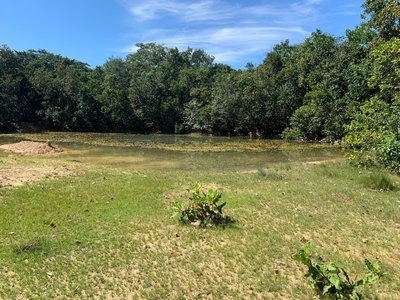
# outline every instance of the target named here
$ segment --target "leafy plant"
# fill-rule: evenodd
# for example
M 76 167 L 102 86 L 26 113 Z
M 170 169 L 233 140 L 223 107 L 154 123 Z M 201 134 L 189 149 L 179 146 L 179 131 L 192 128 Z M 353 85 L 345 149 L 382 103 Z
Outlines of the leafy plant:
M 180 214 L 180 222 L 185 223 L 189 223 L 203 227 L 215 225 L 224 225 L 230 221 L 229 217 L 224 217 L 223 214 L 222 209 L 226 204 L 226 202 L 219 204 L 219 201 L 222 195 L 218 191 L 211 188 L 206 192 L 201 191 L 201 186 L 197 183 L 191 185 L 191 189 L 186 190 L 192 194 L 189 198 L 190 202 L 186 205 L 182 200 L 172 203 L 173 212 L 170 218 L 172 218 Z
M 356 281 L 351 280 L 345 270 L 337 266 L 333 262 L 325 266 L 317 263 L 313 264 L 308 253 L 310 247 L 310 243 L 308 243 L 305 250 L 301 249 L 291 258 L 302 263 L 308 267 L 308 270 L 305 276 L 311 283 L 312 288 L 316 290 L 320 295 L 329 297 L 335 299 L 362 299 L 362 295 L 356 292 L 355 293 L 355 288 L 359 286 L 371 283 L 380 278 L 384 274 L 379 270 L 379 266 L 378 262 L 372 263 L 365 258 L 365 262 L 368 273 L 365 277 Z

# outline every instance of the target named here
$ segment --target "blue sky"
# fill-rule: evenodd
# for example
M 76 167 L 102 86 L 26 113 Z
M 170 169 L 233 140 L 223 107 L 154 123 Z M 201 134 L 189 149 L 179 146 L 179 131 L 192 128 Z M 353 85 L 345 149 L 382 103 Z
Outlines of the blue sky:
M 184 51 L 187 47 L 204 49 L 207 53 L 215 57 L 216 62 L 225 63 L 237 69 L 243 69 L 248 61 L 258 66 L 275 44 L 287 39 L 293 44 L 301 42 L 318 28 L 335 36 L 343 36 L 346 29 L 352 29 L 361 22 L 362 0 L 259 0 L 255 1 L 247 0 L 234 1 L 222 0 L 202 0 L 198 1 L 180 0 L 14 0 L 3 2 L 0 8 L 0 44 L 6 44 L 13 50 L 22 51 L 30 49 L 42 49 L 87 63 L 93 67 L 104 64 L 110 57 L 123 57 L 134 52 L 136 43 L 155 42 L 170 47 L 176 47 Z

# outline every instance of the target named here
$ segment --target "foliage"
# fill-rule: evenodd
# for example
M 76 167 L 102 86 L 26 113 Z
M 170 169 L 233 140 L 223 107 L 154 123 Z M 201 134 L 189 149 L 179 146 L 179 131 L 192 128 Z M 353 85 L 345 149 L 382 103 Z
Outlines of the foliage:
M 388 105 L 382 101 L 373 98 L 361 107 L 361 112 L 356 115 L 354 120 L 346 127 L 347 134 L 344 139 L 346 147 L 346 156 L 349 158 L 351 162 L 359 166 L 375 166 L 379 164 L 379 158 L 376 150 L 381 139 L 382 125 L 386 122 L 388 114 Z
M 293 65 L 297 70 L 297 85 L 303 86 L 302 105 L 290 115 L 290 129 L 284 130 L 284 138 L 299 138 L 309 140 L 321 139 L 325 137 L 332 141 L 341 139 L 344 135 L 344 125 L 349 123 L 360 105 L 370 97 L 370 90 L 365 82 L 370 72 L 370 64 L 366 62 L 368 51 L 368 43 L 372 36 L 368 31 L 359 28 L 353 31 L 347 31 L 347 37 L 343 40 L 317 31 L 296 49 Z
M 245 126 L 246 118 L 244 117 L 242 101 L 242 89 L 239 84 L 239 78 L 242 74 L 239 72 L 235 72 L 231 70 L 224 70 L 223 72 L 219 72 L 215 77 L 215 81 L 212 88 L 211 115 L 211 125 L 214 131 L 218 131 L 224 134 L 238 134 L 242 133 L 246 130 Z
M 85 64 L 41 50 L 37 51 L 15 52 L 4 46 L 0 54 L 0 87 L 0 122 L 39 122 L 51 129 L 77 131 L 115 131 L 180 133 L 193 132 L 278 137 L 287 126 L 292 126 L 294 135 L 312 140 L 328 134 L 336 139 L 342 136 L 342 125 L 351 118 L 355 103 L 364 100 L 365 90 L 361 84 L 362 76 L 354 76 L 359 62 L 365 56 L 362 50 L 367 35 L 359 30 L 351 35 L 351 40 L 346 47 L 339 43 L 339 39 L 317 30 L 300 45 L 291 45 L 286 41 L 276 45 L 259 66 L 248 64 L 245 71 L 233 69 L 226 65 L 215 63 L 213 57 L 201 49 L 188 49 L 181 51 L 152 43 L 137 43 L 137 51 L 123 58 L 111 58 L 102 66 L 91 70 Z M 314 128 L 307 128 L 308 120 L 302 121 L 304 115 L 314 119 Z M 353 92 L 345 97 L 352 84 Z
M 378 32 L 378 38 L 385 41 L 389 40 L 394 37 L 400 37 L 400 4 L 398 0 L 365 0 L 362 6 L 364 8 L 364 12 L 362 15 L 363 20 L 368 18 L 366 25 L 371 28 L 372 28 Z
M 345 270 L 332 263 L 327 264 L 326 266 L 321 264 L 315 263 L 313 265 L 308 252 L 310 249 L 310 243 L 308 243 L 305 249 L 301 249 L 291 258 L 302 263 L 308 267 L 308 272 L 304 275 L 311 283 L 312 288 L 316 290 L 321 295 L 331 296 L 334 299 L 362 299 L 362 295 L 354 291 L 359 286 L 369 284 L 379 279 L 383 274 L 379 269 L 379 264 L 376 262 L 372 264 L 369 260 L 365 259 L 366 267 L 368 271 L 367 275 L 361 279 L 355 281 L 350 278 Z
M 378 98 L 386 102 L 391 103 L 400 99 L 400 38 L 392 38 L 391 40 L 379 44 L 373 48 L 370 54 L 370 58 L 374 63 L 374 67 L 371 76 L 368 80 L 369 87 L 379 88 Z
M 186 190 L 191 193 L 189 204 L 185 205 L 182 200 L 172 204 L 173 214 L 172 212 L 171 218 L 172 218 L 180 214 L 180 222 L 185 223 L 189 222 L 194 225 L 198 225 L 202 227 L 207 227 L 215 225 L 225 225 L 229 221 L 228 217 L 223 216 L 222 208 L 226 205 L 226 202 L 220 204 L 218 203 L 222 195 L 218 191 L 211 188 L 206 192 L 202 192 L 199 183 L 191 184 L 191 189 Z
M 351 33 L 348 43 L 339 43 L 340 39 L 317 30 L 300 45 L 290 45 L 288 40 L 276 45 L 259 66 L 249 63 L 245 71 L 233 69 L 226 65 L 214 63 L 214 58 L 203 50 L 188 48 L 182 51 L 153 43 L 138 43 L 136 52 L 123 58 L 111 58 L 101 66 L 91 70 L 83 63 L 41 50 L 37 51 L 15 52 L 4 46 L 0 52 L 0 122 L 39 122 L 51 129 L 74 131 L 114 131 L 180 133 L 192 132 L 277 137 L 290 126 L 292 136 L 313 139 L 327 136 L 333 140 L 343 137 L 343 124 L 350 120 L 358 103 L 365 99 L 365 89 L 361 82 L 365 77 L 355 74 L 360 61 L 366 56 L 363 50 L 368 36 L 366 31 L 359 30 Z
M 400 92 L 399 88 L 400 84 L 400 78 L 399 74 L 400 66 L 400 39 L 394 38 L 389 41 L 380 44 L 373 49 L 370 55 L 370 59 L 374 61 L 374 67 L 371 76 L 368 81 L 370 86 L 378 89 L 377 94 L 364 104 L 351 122 L 346 128 L 347 133 L 344 139 L 347 149 L 347 155 L 354 162 L 359 165 L 381 165 L 394 171 L 400 174 Z

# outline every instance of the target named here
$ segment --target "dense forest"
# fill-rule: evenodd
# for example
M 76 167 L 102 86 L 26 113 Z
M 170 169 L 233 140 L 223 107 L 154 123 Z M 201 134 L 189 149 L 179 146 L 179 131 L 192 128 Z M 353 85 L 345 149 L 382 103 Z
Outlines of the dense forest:
M 382 164 L 398 172 L 400 166 L 400 0 L 366 0 L 363 5 L 364 11 L 362 23 L 354 29 L 345 31 L 345 37 L 338 37 L 316 30 L 300 44 L 292 45 L 288 40 L 274 46 L 260 65 L 247 64 L 245 70 L 235 70 L 227 65 L 215 63 L 214 58 L 203 50 L 188 48 L 184 51 L 152 43 L 137 45 L 138 51 L 123 58 L 111 58 L 102 65 L 92 69 L 85 63 L 41 50 L 14 51 L 4 44 L 0 49 L 0 125 L 4 128 L 12 122 L 34 122 L 51 130 L 74 131 L 186 133 L 195 131 L 227 135 L 249 135 L 290 139 L 344 141 L 350 150 L 350 157 L 362 164 Z

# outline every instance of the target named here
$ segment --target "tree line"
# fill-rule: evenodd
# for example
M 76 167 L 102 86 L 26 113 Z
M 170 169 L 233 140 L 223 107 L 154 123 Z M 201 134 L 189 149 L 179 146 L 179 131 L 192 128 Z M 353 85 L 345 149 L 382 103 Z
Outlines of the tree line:
M 234 70 L 230 66 L 215 63 L 213 57 L 201 49 L 181 51 L 152 43 L 137 45 L 138 51 L 123 58 L 111 58 L 102 66 L 90 69 L 85 63 L 50 53 L 44 50 L 14 51 L 5 46 L 0 49 L 1 123 L 15 121 L 36 122 L 55 130 L 88 131 L 118 131 L 180 133 L 194 131 L 241 135 L 251 133 L 265 136 L 282 134 L 298 136 L 307 139 L 329 138 L 338 139 L 343 136 L 343 125 L 349 122 L 355 110 L 372 95 L 366 81 L 372 65 L 366 61 L 369 41 L 359 43 L 366 31 L 358 30 L 347 32 L 346 38 L 337 38 L 317 30 L 301 44 L 291 46 L 287 40 L 275 46 L 258 67 L 248 64 L 245 70 Z
M 228 65 L 216 63 L 213 56 L 200 49 L 187 48 L 183 51 L 153 43 L 137 44 L 137 51 L 122 58 L 110 58 L 102 65 L 92 69 L 85 63 L 41 50 L 14 51 L 4 44 L 0 49 L 0 123 L 5 124 L 12 122 L 34 122 L 53 130 L 174 133 L 203 132 L 227 135 L 256 135 L 268 137 L 281 136 L 286 139 L 318 140 L 323 138 L 330 141 L 344 140 L 351 151 L 351 156 L 359 163 L 378 163 L 400 171 L 400 116 L 399 111 L 400 75 L 400 5 L 398 0 L 366 0 L 363 5 L 364 11 L 361 24 L 352 30 L 347 30 L 342 38 L 317 30 L 299 44 L 292 45 L 287 40 L 275 45 L 258 67 L 249 62 L 244 70 L 235 70 Z

